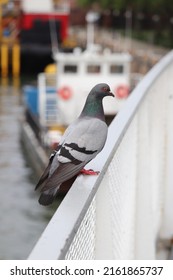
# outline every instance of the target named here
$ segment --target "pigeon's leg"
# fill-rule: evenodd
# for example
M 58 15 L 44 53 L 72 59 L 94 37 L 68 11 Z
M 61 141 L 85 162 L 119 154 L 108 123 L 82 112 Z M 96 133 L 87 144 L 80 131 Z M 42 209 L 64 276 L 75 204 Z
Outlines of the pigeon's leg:
M 95 171 L 91 169 L 87 170 L 86 169 L 82 169 L 80 172 L 81 174 L 90 175 L 97 175 L 101 172 L 98 171 Z

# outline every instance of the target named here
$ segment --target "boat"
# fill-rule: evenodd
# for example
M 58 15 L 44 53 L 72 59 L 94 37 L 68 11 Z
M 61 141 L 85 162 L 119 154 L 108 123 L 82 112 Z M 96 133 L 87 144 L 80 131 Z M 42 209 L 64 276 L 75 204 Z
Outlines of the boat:
M 60 47 L 58 48 L 69 49 L 63 47 L 63 42 L 68 39 L 69 23 L 70 7 L 68 1 L 63 1 L 43 0 L 44 4 L 40 6 L 40 0 L 36 0 L 32 1 L 28 0 L 23 0 L 21 4 L 20 27 L 19 25 L 20 33 L 21 59 L 21 64 L 22 72 L 38 74 L 49 63 L 53 62 L 52 57 L 52 48 Z

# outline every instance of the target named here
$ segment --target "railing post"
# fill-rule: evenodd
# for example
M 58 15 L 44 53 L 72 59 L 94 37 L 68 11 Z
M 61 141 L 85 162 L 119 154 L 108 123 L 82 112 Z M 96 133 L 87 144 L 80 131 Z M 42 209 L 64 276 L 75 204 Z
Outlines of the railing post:
M 167 162 L 166 167 L 166 180 L 164 203 L 165 206 L 163 210 L 163 222 L 161 232 L 161 238 L 165 239 L 169 239 L 169 240 L 173 238 L 173 83 L 172 79 L 173 75 L 173 65 L 171 65 L 170 68 L 169 73 L 166 80 L 167 86 L 167 90 L 165 93 L 167 96 L 168 103 L 167 114 L 167 134 L 166 154 L 166 158 Z
M 39 107 L 39 114 L 40 122 L 41 126 L 45 126 L 45 115 L 46 111 L 45 113 L 46 107 L 45 108 L 46 96 L 46 78 L 44 73 L 40 73 L 38 76 L 38 83 L 39 91 L 38 95 Z

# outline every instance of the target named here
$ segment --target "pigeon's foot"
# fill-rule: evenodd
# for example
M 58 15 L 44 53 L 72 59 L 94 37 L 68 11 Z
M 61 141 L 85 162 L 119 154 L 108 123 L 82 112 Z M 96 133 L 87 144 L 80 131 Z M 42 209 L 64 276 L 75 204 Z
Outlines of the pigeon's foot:
M 98 171 L 95 171 L 91 169 L 87 170 L 86 169 L 82 169 L 80 172 L 81 174 L 90 175 L 97 175 L 101 172 Z

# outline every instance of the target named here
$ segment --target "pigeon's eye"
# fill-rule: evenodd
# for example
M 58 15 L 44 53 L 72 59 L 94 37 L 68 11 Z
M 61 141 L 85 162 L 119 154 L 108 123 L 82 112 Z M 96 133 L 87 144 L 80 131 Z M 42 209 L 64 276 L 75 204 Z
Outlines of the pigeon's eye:
M 108 92 L 110 90 L 106 87 L 104 87 L 101 89 L 105 92 Z

